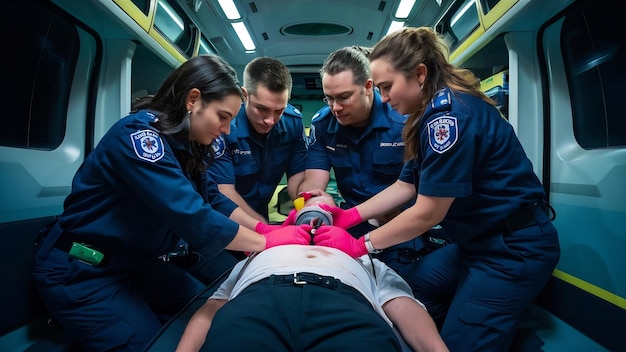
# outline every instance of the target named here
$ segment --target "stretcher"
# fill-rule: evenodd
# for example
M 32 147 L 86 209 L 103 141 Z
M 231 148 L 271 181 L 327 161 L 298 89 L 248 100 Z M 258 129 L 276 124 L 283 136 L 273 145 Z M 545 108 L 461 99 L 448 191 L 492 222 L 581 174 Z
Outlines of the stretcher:
M 163 327 L 151 342 L 144 352 L 151 352 L 174 351 L 176 348 L 179 340 L 182 335 L 187 323 L 191 317 L 206 301 L 226 278 L 228 275 L 228 272 L 224 274 L 212 284 L 208 286 L 205 290 L 196 296 L 192 301 L 167 323 Z M 394 329 L 401 343 L 403 352 L 409 352 L 413 350 L 402 340 L 398 331 Z

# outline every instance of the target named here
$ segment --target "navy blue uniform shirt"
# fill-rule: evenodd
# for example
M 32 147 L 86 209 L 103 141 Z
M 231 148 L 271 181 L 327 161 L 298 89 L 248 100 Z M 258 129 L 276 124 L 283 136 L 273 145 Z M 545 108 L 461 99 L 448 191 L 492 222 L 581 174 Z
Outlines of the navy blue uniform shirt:
M 170 251 L 180 237 L 195 248 L 202 249 L 204 253 L 215 254 L 221 251 L 232 241 L 238 230 L 239 225 L 227 218 L 222 212 L 229 216 L 235 206 L 229 200 L 219 199 L 214 185 L 191 181 L 176 157 L 176 153 L 187 152 L 184 146 L 164 137 L 151 124 L 157 119 L 153 113 L 143 110 L 119 120 L 110 129 L 78 170 L 73 180 L 71 193 L 65 200 L 63 213 L 59 219 L 57 227 L 87 243 L 105 243 L 112 251 L 149 258 L 155 258 Z M 221 211 L 216 211 L 209 203 L 211 199 Z
M 354 128 L 340 126 L 329 107 L 324 107 L 314 115 L 308 141 L 307 169 L 320 169 L 328 171 L 333 167 L 339 192 L 346 202 L 346 207 L 353 207 L 363 202 L 393 183 L 397 180 L 403 167 L 404 149 L 404 143 L 402 139 L 402 131 L 406 117 L 393 110 L 387 103 L 383 104 L 379 93 L 375 91 L 373 104 L 369 122 L 363 131 L 359 134 Z
M 231 123 L 231 133 L 215 143 L 215 159 L 209 169 L 210 176 L 219 184 L 234 184 L 237 191 L 248 204 L 259 214 L 268 217 L 268 205 L 274 193 L 284 174 L 289 177 L 304 171 L 307 150 L 306 146 L 304 128 L 300 111 L 288 104 L 281 118 L 262 140 L 250 125 L 245 110 L 246 105 L 242 104 L 240 111 Z
M 414 162 L 416 185 L 418 193 L 427 196 L 456 198 L 441 225 L 455 241 L 461 243 L 488 231 L 522 207 L 540 201 L 544 196 L 544 190 L 510 123 L 504 119 L 498 110 L 478 97 L 445 88 L 437 93 L 425 111 L 420 121 L 420 161 Z

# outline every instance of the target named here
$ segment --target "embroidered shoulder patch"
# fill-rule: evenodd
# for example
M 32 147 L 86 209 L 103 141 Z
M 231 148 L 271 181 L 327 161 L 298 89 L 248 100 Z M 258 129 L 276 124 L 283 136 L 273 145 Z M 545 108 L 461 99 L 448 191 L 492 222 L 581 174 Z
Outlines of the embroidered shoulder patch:
M 211 145 L 212 148 L 214 153 L 214 158 L 216 159 L 224 155 L 225 151 L 225 141 L 222 135 L 220 137 L 214 140 Z
M 158 133 L 151 130 L 141 130 L 130 134 L 131 140 L 135 153 L 139 158 L 153 163 L 161 159 L 164 155 L 164 149 L 162 141 Z
M 428 124 L 429 139 L 429 143 L 433 151 L 442 154 L 451 148 L 456 142 L 458 138 L 458 126 L 456 117 L 446 116 L 442 116 L 435 119 Z

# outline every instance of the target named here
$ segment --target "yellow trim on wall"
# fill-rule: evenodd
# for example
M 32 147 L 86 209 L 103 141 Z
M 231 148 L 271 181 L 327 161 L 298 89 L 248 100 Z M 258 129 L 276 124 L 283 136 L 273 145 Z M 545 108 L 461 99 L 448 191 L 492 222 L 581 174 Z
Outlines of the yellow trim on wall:
M 147 32 L 152 25 L 155 5 L 157 1 L 151 1 L 149 11 L 147 16 L 130 0 L 113 0 L 120 8 L 142 28 Z
M 148 31 L 149 36 L 153 38 L 158 44 L 177 60 L 182 64 L 187 61 L 187 57 L 179 51 L 175 45 L 171 44 L 171 42 L 164 37 L 153 27 Z
M 500 0 L 488 13 L 484 13 L 480 1 L 477 1 L 479 9 L 479 17 L 485 31 L 488 29 L 510 9 L 514 5 L 519 1 L 517 0 Z
M 481 25 L 477 28 L 451 53 L 449 58 L 449 62 L 453 62 L 460 54 L 468 49 L 468 47 L 478 40 L 481 36 L 485 34 L 484 30 Z
M 151 0 L 147 16 L 130 0 L 113 0 L 119 7 L 143 29 L 145 30 L 148 35 L 152 38 L 166 51 L 180 63 L 187 61 L 186 55 L 180 52 L 178 48 L 160 34 L 154 27 L 154 17 L 156 10 L 157 0 Z M 198 36 L 196 42 L 200 41 Z
M 458 46 L 450 55 L 449 62 L 454 62 L 457 57 L 463 52 L 469 48 L 469 46 L 479 40 L 482 35 L 511 8 L 520 0 L 502 0 L 495 5 L 493 9 L 486 14 L 483 11 L 481 2 L 480 0 L 476 0 L 479 22 L 479 27 Z
M 557 269 L 554 269 L 553 276 L 566 282 L 587 292 L 621 308 L 626 310 L 626 299 L 612 293 L 578 278 Z

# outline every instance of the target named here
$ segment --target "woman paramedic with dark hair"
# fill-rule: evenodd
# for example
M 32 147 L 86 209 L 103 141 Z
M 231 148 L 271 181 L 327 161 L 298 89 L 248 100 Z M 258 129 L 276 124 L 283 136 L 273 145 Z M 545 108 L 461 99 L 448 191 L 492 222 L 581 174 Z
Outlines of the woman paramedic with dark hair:
M 85 351 L 123 350 L 142 351 L 162 326 L 163 321 L 177 312 L 205 287 L 181 268 L 157 258 L 171 251 L 181 239 L 207 255 L 215 255 L 225 249 L 254 252 L 285 243 L 307 244 L 311 238 L 305 230 L 292 225 L 264 236 L 240 225 L 211 207 L 203 183 L 212 141 L 224 133 L 228 133 L 230 122 L 240 108 L 242 93 L 234 70 L 217 56 L 198 56 L 184 63 L 169 76 L 145 108 L 121 119 L 112 126 L 76 173 L 71 191 L 64 204 L 64 211 L 50 230 L 42 238 L 36 257 L 34 278 L 42 298 L 51 315 L 69 335 L 78 338 Z M 229 218 L 239 220 L 244 210 L 235 207 Z M 252 228 L 257 224 L 244 224 Z
M 448 48 L 431 28 L 404 28 L 385 37 L 374 47 L 369 57 L 374 81 L 379 88 L 384 102 L 388 102 L 400 113 L 410 115 L 403 132 L 406 158 L 413 169 L 414 185 L 399 180 L 367 201 L 348 210 L 332 209 L 335 225 L 347 228 L 365 219 L 375 218 L 415 198 L 415 203 L 389 222 L 357 240 L 339 231 L 316 230 L 315 243 L 340 248 L 355 256 L 389 247 L 423 233 L 439 223 L 459 246 L 461 261 L 446 257 L 446 251 L 434 251 L 429 256 L 439 256 L 440 266 L 459 265 L 460 278 L 441 330 L 441 336 L 451 351 L 507 351 L 512 341 L 522 311 L 534 298 L 549 279 L 559 259 L 560 249 L 556 230 L 547 214 L 549 206 L 543 204 L 544 191 L 511 125 L 504 119 L 491 100 L 479 90 L 479 82 L 469 71 L 453 67 L 447 60 Z

